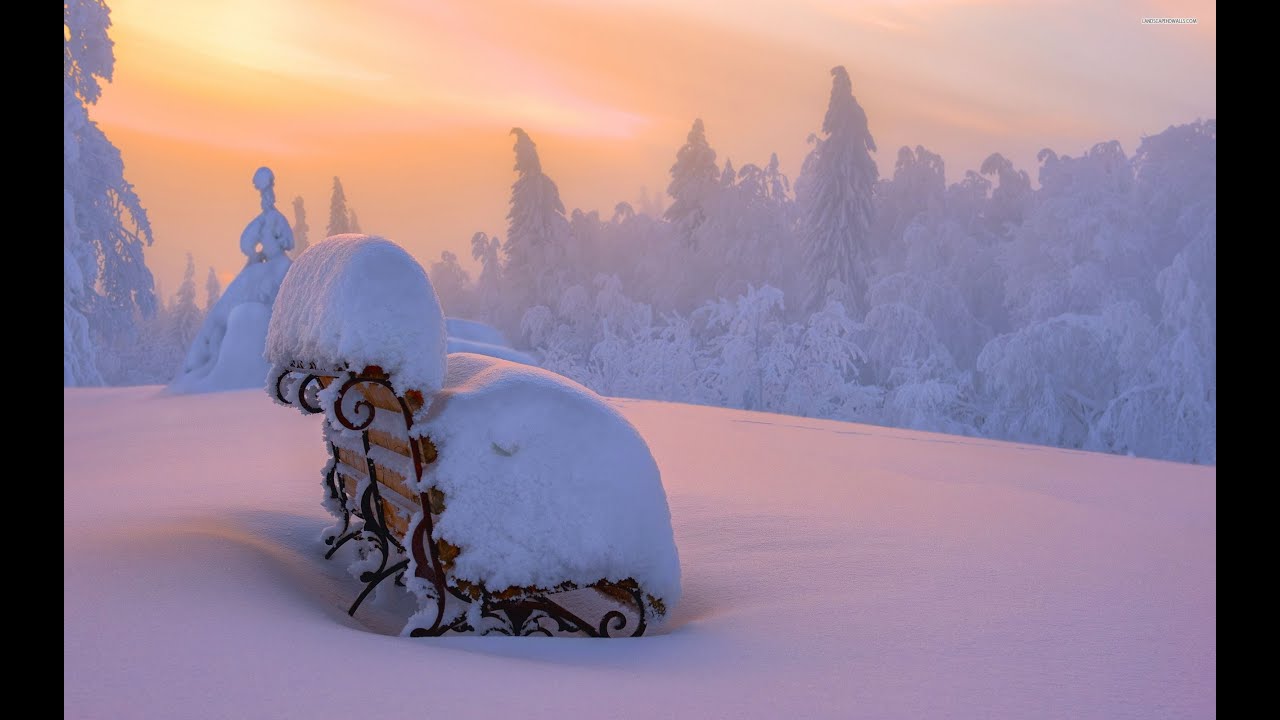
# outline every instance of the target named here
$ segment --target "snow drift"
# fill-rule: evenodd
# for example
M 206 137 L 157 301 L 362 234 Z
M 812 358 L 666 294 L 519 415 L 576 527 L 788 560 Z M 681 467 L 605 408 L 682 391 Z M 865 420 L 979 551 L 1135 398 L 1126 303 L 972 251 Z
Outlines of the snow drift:
M 1212 468 L 845 423 L 650 401 L 607 401 L 643 434 L 662 473 L 680 553 L 683 593 L 664 634 L 611 641 L 486 637 L 396 638 L 404 616 L 373 605 L 346 616 L 355 584 L 340 565 L 325 561 L 317 533 L 330 519 L 320 505 L 317 472 L 327 458 L 317 418 L 278 412 L 260 390 L 158 398 L 154 387 L 64 390 L 64 715 L 81 719 L 402 716 L 410 710 L 451 717 L 1018 718 L 1208 718 L 1216 713 L 1216 470 Z M 432 687 L 423 702 L 403 689 Z

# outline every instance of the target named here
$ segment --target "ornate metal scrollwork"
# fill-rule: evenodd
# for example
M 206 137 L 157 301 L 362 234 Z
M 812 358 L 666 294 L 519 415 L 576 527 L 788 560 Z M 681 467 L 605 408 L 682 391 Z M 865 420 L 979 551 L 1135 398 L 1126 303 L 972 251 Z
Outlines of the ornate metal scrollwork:
M 307 397 L 308 392 L 313 384 L 319 384 L 321 376 L 314 374 L 305 374 L 295 369 L 286 369 L 277 376 L 274 385 L 276 398 L 282 403 L 291 406 L 295 405 L 308 414 L 316 414 L 324 411 L 321 407 L 311 404 Z M 291 376 L 303 376 L 301 380 L 295 385 L 290 397 L 286 397 L 282 383 Z
M 496 621 L 482 628 L 473 627 L 464 615 L 446 626 L 441 626 L 439 618 L 431 627 L 416 628 L 409 633 L 412 637 L 435 636 L 449 632 L 491 634 L 514 636 L 546 635 L 578 633 L 591 637 L 615 637 L 614 633 L 628 627 L 627 615 L 617 610 L 607 611 L 595 625 L 551 599 L 547 593 L 536 593 L 517 598 L 500 599 L 485 591 L 478 600 L 454 591 L 454 596 L 469 604 L 479 603 L 481 618 Z M 646 609 L 639 588 L 624 591 L 635 604 L 636 626 L 627 636 L 634 637 L 642 635 L 647 627 Z M 543 622 L 554 623 L 554 633 L 551 626 Z M 572 586 L 564 590 L 581 588 Z
M 331 441 L 328 445 L 331 458 L 325 478 L 325 483 L 329 499 L 341 509 L 342 517 L 342 527 L 334 534 L 327 536 L 324 540 L 326 545 L 332 546 L 325 556 L 327 560 L 336 552 L 339 547 L 353 537 L 355 533 L 351 533 L 351 519 L 352 513 L 337 477 L 338 455 L 336 447 Z
M 368 429 L 372 424 L 378 407 L 362 395 L 354 402 L 352 409 L 360 419 L 354 422 L 346 413 L 347 393 L 361 384 L 379 384 L 391 389 L 390 383 L 382 379 L 352 374 L 339 388 L 334 398 L 332 418 L 349 431 L 360 432 L 368 480 L 359 500 L 358 507 L 349 510 L 364 520 L 360 533 L 379 557 L 378 569 L 362 572 L 359 579 L 366 585 L 347 611 L 352 616 L 372 590 L 387 578 L 397 577 L 409 566 L 408 558 L 393 562 L 391 556 L 403 554 L 404 548 L 388 525 L 379 485 L 377 468 L 370 456 L 370 441 Z M 330 558 L 340 544 L 341 540 L 325 555 Z M 332 450 L 336 464 L 337 450 L 335 445 Z

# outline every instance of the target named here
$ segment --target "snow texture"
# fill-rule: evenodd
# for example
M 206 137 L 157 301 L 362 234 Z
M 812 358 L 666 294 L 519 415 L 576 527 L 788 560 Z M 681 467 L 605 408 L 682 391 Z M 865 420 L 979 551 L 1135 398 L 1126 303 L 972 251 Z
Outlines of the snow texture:
M 660 472 L 643 438 L 631 423 L 591 390 L 546 370 L 482 355 L 450 354 L 445 388 L 433 398 L 424 424 L 414 430 L 431 437 L 441 453 L 426 480 L 445 493 L 446 507 L 434 533 L 462 549 L 453 573 L 496 591 L 511 586 L 552 587 L 567 579 L 583 587 L 602 579 L 617 581 L 630 577 L 671 608 L 680 594 L 680 567 Z
M 683 597 L 659 635 L 602 641 L 503 637 L 399 638 L 405 615 L 367 602 L 353 619 L 345 611 L 360 587 L 315 538 L 330 518 L 319 503 L 326 448 L 318 439 L 322 418 L 275 411 L 261 390 L 170 397 L 146 388 L 72 388 L 64 391 L 64 716 L 81 720 L 388 717 L 665 718 L 1002 718 L 1148 720 L 1216 716 L 1216 472 L 1214 468 L 815 419 L 648 401 L 605 401 L 643 434 L 662 473 L 682 565 Z
M 444 314 L 425 271 L 403 248 L 381 237 L 349 234 L 333 236 L 315 245 L 298 258 L 281 285 L 267 338 L 267 361 L 282 368 L 294 361 L 306 361 L 333 368 L 349 364 L 356 372 L 370 365 L 381 367 L 400 391 L 415 389 L 427 395 L 443 387 L 447 348 Z

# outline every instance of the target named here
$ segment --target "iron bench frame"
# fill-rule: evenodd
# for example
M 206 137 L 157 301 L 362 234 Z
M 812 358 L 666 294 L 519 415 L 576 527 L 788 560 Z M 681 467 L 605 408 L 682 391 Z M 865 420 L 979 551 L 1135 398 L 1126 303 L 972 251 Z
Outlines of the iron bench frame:
M 420 487 L 424 474 L 439 455 L 430 437 L 413 437 L 414 412 L 423 406 L 423 395 L 414 389 L 398 394 L 389 376 L 375 365 L 356 372 L 347 367 L 319 369 L 315 363 L 295 361 L 278 373 L 273 384 L 276 400 L 308 414 L 326 414 L 326 421 L 360 434 L 368 480 L 359 498 L 348 494 L 339 478 L 339 446 L 327 441 L 330 457 L 324 478 L 328 499 L 339 507 L 340 529 L 325 538 L 328 560 L 345 544 L 355 539 L 380 559 L 376 570 L 365 570 L 358 579 L 365 585 L 348 610 L 352 617 L 369 594 L 389 577 L 402 586 L 412 557 L 415 575 L 434 589 L 435 618 L 431 625 L 414 627 L 408 635 L 418 637 L 474 632 L 466 612 L 447 623 L 444 617 L 449 596 L 469 605 L 479 603 L 480 616 L 500 623 L 483 631 L 515 636 L 554 635 L 541 621 L 553 621 L 557 633 L 579 633 L 593 637 L 609 637 L 628 626 L 628 615 L 614 608 L 607 611 L 593 624 L 554 600 L 552 595 L 584 588 L 568 581 L 551 588 L 511 587 L 495 592 L 480 585 L 451 577 L 439 543 L 431 540 L 435 516 L 444 511 L 444 497 L 434 486 L 412 498 L 422 519 L 401 538 L 388 523 L 383 504 L 383 482 L 370 452 L 370 428 L 379 410 L 393 411 L 375 404 L 361 391 L 350 406 L 354 419 L 347 414 L 347 393 L 362 387 L 381 387 L 397 399 L 411 456 L 415 487 Z M 633 579 L 612 582 L 603 580 L 586 586 L 635 612 L 637 623 L 627 635 L 634 637 L 646 632 L 648 616 L 666 613 L 661 601 L 647 595 Z M 330 414 L 309 396 L 338 382 Z M 296 380 L 286 389 L 286 379 Z M 403 493 L 386 488 L 403 498 Z

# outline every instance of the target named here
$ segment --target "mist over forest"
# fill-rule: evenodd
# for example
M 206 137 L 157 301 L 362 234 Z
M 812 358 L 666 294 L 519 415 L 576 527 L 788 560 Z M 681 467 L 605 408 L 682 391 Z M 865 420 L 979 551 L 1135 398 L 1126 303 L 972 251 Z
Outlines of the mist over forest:
M 507 218 L 477 218 L 471 242 L 422 261 L 448 316 L 488 323 L 540 365 L 608 396 L 656 399 L 834 419 L 1207 464 L 1216 463 L 1216 120 L 1173 125 L 1128 149 L 1106 138 L 1076 156 L 1044 148 L 1035 167 L 1017 168 L 998 152 L 948 185 L 944 158 L 923 144 L 898 149 L 891 168 L 874 161 L 875 109 L 859 105 L 849 72 L 836 66 L 826 107 L 812 108 L 819 125 L 797 178 L 780 172 L 778 156 L 729 160 L 715 152 L 716 129 L 692 118 L 685 144 L 673 148 L 667 191 L 605 212 L 571 209 L 543 168 L 535 136 L 512 128 L 514 179 Z M 127 181 L 120 153 L 88 114 L 114 61 L 95 4 L 70 6 L 64 88 L 64 386 L 166 384 L 173 380 L 223 288 L 215 272 L 189 264 L 183 282 L 170 297 L 158 293 L 141 251 L 153 241 L 144 201 Z M 328 235 L 360 230 L 337 177 L 324 228 L 300 198 L 290 198 L 295 256 Z

